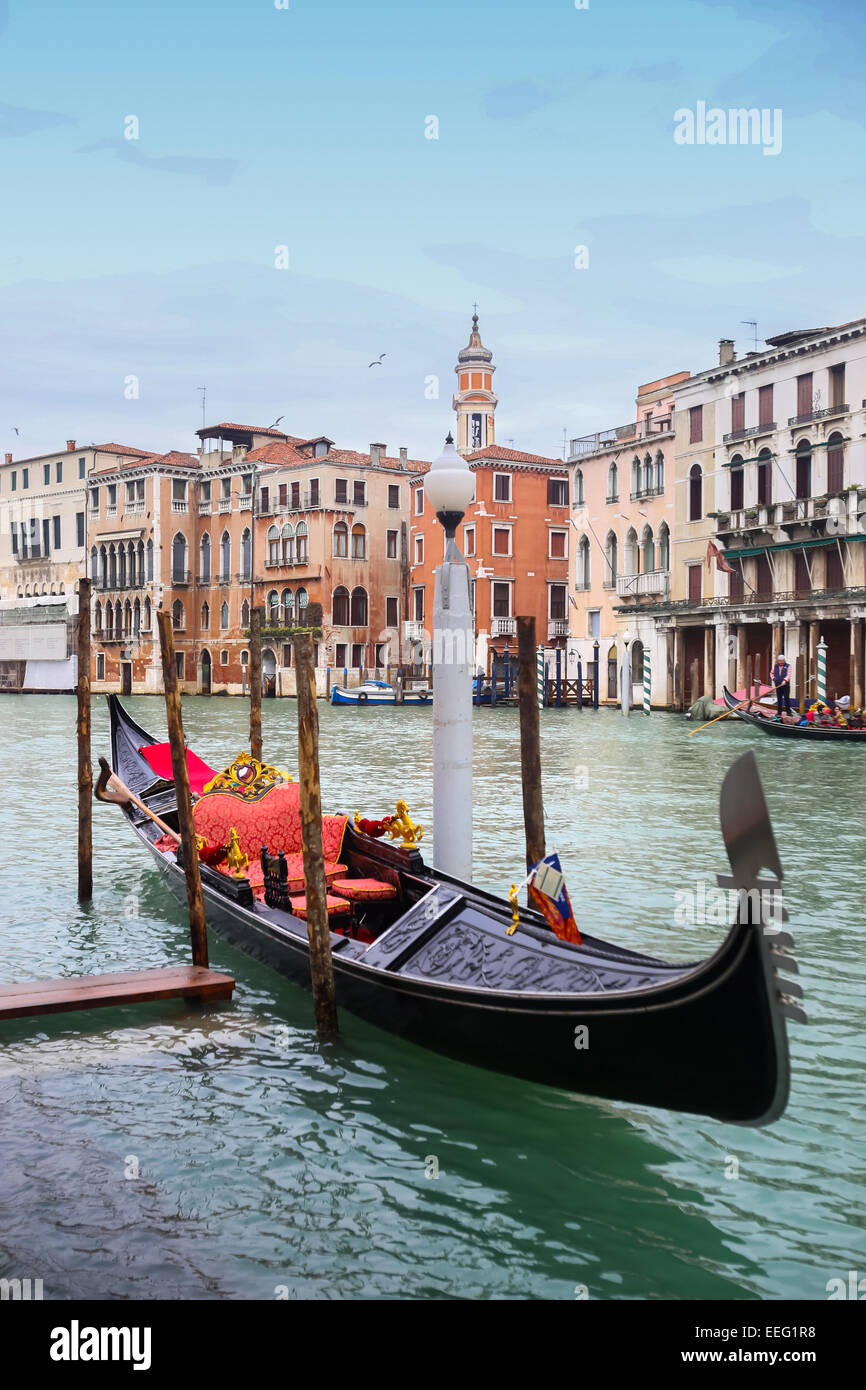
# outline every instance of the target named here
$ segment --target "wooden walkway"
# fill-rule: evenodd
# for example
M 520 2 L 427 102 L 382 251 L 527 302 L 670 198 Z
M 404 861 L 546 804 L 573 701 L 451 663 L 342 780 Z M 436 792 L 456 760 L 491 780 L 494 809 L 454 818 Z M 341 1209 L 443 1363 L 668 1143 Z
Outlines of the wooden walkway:
M 11 985 L 0 985 L 0 1020 L 42 1014 L 57 1013 L 91 1008 L 108 1007 L 179 997 L 203 1000 L 231 998 L 235 985 L 233 977 L 199 966 L 170 966 L 155 969 L 29 982 Z

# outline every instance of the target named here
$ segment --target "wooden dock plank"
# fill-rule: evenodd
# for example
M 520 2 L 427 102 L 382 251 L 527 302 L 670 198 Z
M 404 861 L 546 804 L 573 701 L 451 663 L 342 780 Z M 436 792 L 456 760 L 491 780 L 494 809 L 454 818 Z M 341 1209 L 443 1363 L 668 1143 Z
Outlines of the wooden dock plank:
M 142 971 L 118 972 L 101 975 L 27 982 L 22 984 L 0 985 L 0 1020 L 81 1009 L 122 1005 L 178 997 L 204 999 L 231 999 L 235 984 L 233 977 L 200 966 L 170 966 Z

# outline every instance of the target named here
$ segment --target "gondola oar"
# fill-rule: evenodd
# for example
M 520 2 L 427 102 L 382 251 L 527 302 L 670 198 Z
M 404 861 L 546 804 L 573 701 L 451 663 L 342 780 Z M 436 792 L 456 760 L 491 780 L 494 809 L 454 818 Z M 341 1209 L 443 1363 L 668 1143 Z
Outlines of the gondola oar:
M 130 790 L 112 770 L 104 757 L 99 757 L 99 763 L 101 771 L 94 794 L 99 800 L 121 804 L 133 803 L 165 833 L 169 835 L 179 844 L 180 840 L 179 834 L 148 808 L 144 802 Z
M 708 721 L 696 729 L 689 731 L 688 736 L 692 736 L 713 723 L 733 713 L 747 704 L 752 703 L 751 696 L 731 708 L 726 710 L 721 714 Z

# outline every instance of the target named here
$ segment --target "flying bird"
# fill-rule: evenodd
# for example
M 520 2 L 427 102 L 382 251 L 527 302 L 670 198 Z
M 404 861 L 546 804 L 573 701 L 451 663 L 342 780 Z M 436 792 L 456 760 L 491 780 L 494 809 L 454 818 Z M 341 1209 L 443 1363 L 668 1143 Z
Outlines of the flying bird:
M 272 425 L 267 428 L 273 429 L 277 427 L 280 422 L 284 417 L 282 415 L 275 420 Z
M 16 435 L 19 435 L 19 431 L 18 427 L 12 427 L 13 430 Z
M 383 360 L 387 353 L 382 353 L 379 358 L 375 360 L 368 364 L 368 367 L 372 367 L 376 365 L 381 365 Z

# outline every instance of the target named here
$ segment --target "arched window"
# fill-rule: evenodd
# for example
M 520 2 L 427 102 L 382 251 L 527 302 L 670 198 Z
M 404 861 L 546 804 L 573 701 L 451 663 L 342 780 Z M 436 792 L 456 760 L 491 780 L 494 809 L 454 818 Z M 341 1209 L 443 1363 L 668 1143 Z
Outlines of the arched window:
M 662 452 L 658 451 L 656 456 L 655 465 L 655 483 L 657 494 L 663 493 L 665 484 L 665 476 L 664 457 Z
M 128 583 L 129 587 L 136 587 L 137 580 L 136 550 L 134 541 L 129 541 L 127 548 L 127 565 Z
M 241 541 L 241 579 L 249 581 L 251 575 L 251 532 L 249 528 L 245 528 L 242 534 Z
M 109 544 L 108 557 L 108 569 L 109 587 L 114 590 L 117 586 L 117 558 L 114 544 Z
M 830 435 L 828 440 L 827 457 L 827 489 L 828 493 L 842 492 L 844 485 L 844 445 L 843 436 L 837 432 Z
M 91 565 L 91 581 L 94 586 L 98 583 L 99 573 L 99 558 L 97 548 L 93 546 L 90 553 Z
M 248 599 L 244 599 L 241 606 L 241 627 L 245 629 L 249 628 L 250 624 L 250 607 Z
M 106 604 L 105 611 L 105 631 L 104 635 L 106 640 L 111 640 L 113 636 L 113 607 L 110 601 Z
M 670 540 L 669 529 L 666 523 L 662 522 L 659 530 L 658 541 L 658 568 L 666 572 L 670 567 Z
M 108 564 L 107 551 L 104 544 L 100 547 L 99 556 L 99 574 L 101 587 L 106 588 L 108 585 Z
M 811 447 L 809 441 L 799 441 L 796 450 L 796 498 L 801 499 L 810 498 L 812 489 L 811 468 Z
M 146 554 L 146 574 L 148 582 L 152 582 L 154 578 L 154 548 L 152 538 L 147 541 Z
M 99 601 L 97 601 L 94 607 L 94 627 L 97 635 L 101 632 L 102 624 L 102 607 Z
M 181 630 L 185 628 L 185 618 L 184 605 L 180 599 L 176 599 L 172 605 L 172 625 L 174 629 Z
M 296 564 L 305 566 L 308 562 L 308 531 L 307 524 L 302 521 L 297 524 L 295 535 L 295 556 Z
M 144 606 L 144 631 L 150 631 L 152 626 L 152 620 L 151 601 L 149 597 L 146 596 Z
M 607 533 L 605 545 L 605 561 L 604 584 L 609 587 L 615 587 L 618 573 L 618 542 L 616 534 L 612 530 Z
M 231 568 L 231 539 L 227 530 L 222 533 L 220 544 L 220 577 L 224 582 L 229 580 Z
M 241 665 L 246 667 L 249 663 L 249 651 L 245 649 L 241 651 L 240 657 Z
M 282 547 L 282 563 L 290 567 L 294 562 L 294 531 L 291 524 L 287 523 L 282 528 L 280 543 Z
M 645 456 L 643 468 L 643 490 L 647 492 L 651 492 L 653 487 L 653 466 L 651 457 L 648 452 Z
M 114 626 L 115 636 L 119 641 L 122 636 L 123 630 L 123 616 L 121 604 L 118 599 L 115 604 L 114 615 Z
M 339 586 L 333 591 L 332 600 L 332 622 L 334 626 L 349 626 L 349 590 L 343 586 Z
M 274 589 L 269 592 L 267 600 L 267 620 L 273 626 L 277 626 L 279 619 L 279 596 L 277 591 Z
M 648 524 L 645 525 L 641 534 L 642 568 L 644 572 L 649 572 L 655 569 L 655 548 L 652 528 Z
M 689 471 L 689 514 L 688 518 L 691 522 L 701 520 L 703 513 L 702 486 L 702 470 L 698 464 L 694 464 Z
M 141 606 L 140 601 L 137 597 L 133 606 L 133 634 L 136 638 L 140 635 L 141 627 Z
M 286 626 L 292 625 L 294 615 L 294 605 L 293 594 L 290 588 L 286 588 L 282 591 L 281 598 L 281 606 L 283 614 L 283 619 Z
M 366 558 L 366 528 L 361 524 L 355 524 L 352 529 L 352 558 L 358 560 L 362 560 Z
M 17 597 L 24 597 L 24 591 L 23 587 L 19 583 L 17 591 Z
M 356 627 L 366 627 L 368 620 L 368 610 L 367 593 L 365 589 L 359 586 L 352 590 L 350 610 L 350 625 Z
M 772 453 L 767 447 L 759 452 L 757 464 L 757 498 L 759 505 L 768 506 L 772 504 Z
M 735 454 L 730 461 L 730 504 L 731 510 L 742 510 L 744 503 L 744 462 L 741 455 Z
M 229 660 L 229 654 L 227 649 L 220 649 L 220 664 L 227 667 Z
M 227 601 L 223 601 L 220 610 L 220 630 L 227 630 L 229 626 L 229 606 Z
M 119 544 L 117 548 L 117 577 L 118 587 L 122 589 L 127 586 L 126 549 L 123 544 Z
M 587 535 L 582 535 L 578 543 L 577 554 L 576 588 L 585 590 L 589 589 L 591 581 L 591 564 L 590 543 Z
M 185 536 L 179 533 L 174 536 L 172 543 L 172 583 L 183 583 L 186 579 L 186 566 L 187 544 Z
M 144 587 L 145 581 L 145 549 L 143 541 L 139 540 L 137 547 L 137 587 Z
M 631 492 L 633 496 L 640 492 L 640 469 L 641 467 L 639 458 L 635 456 L 632 461 L 631 468 Z
M 348 556 L 348 526 L 343 522 L 338 522 L 333 529 L 333 556 L 339 558 L 344 558 Z
M 63 583 L 62 582 L 59 586 L 59 594 L 64 596 L 65 592 L 65 587 Z
M 608 470 L 607 485 L 607 502 L 618 502 L 618 471 L 616 463 L 612 462 Z
M 209 583 L 211 576 L 211 542 L 210 535 L 205 533 L 202 538 L 200 544 L 200 577 L 202 582 Z
M 305 618 L 305 612 L 308 602 L 308 595 L 305 588 L 301 587 L 297 589 L 296 598 L 296 607 L 297 611 L 296 616 L 299 624 L 303 625 Z
M 581 506 L 585 505 L 584 477 L 581 468 L 576 468 L 574 478 L 574 505 Z
M 638 562 L 637 535 L 635 529 L 630 527 L 625 537 L 624 552 L 624 573 L 629 576 L 634 575 L 638 572 Z
M 210 625 L 210 610 L 208 602 L 203 602 L 201 609 L 201 626 L 202 630 L 208 630 Z

